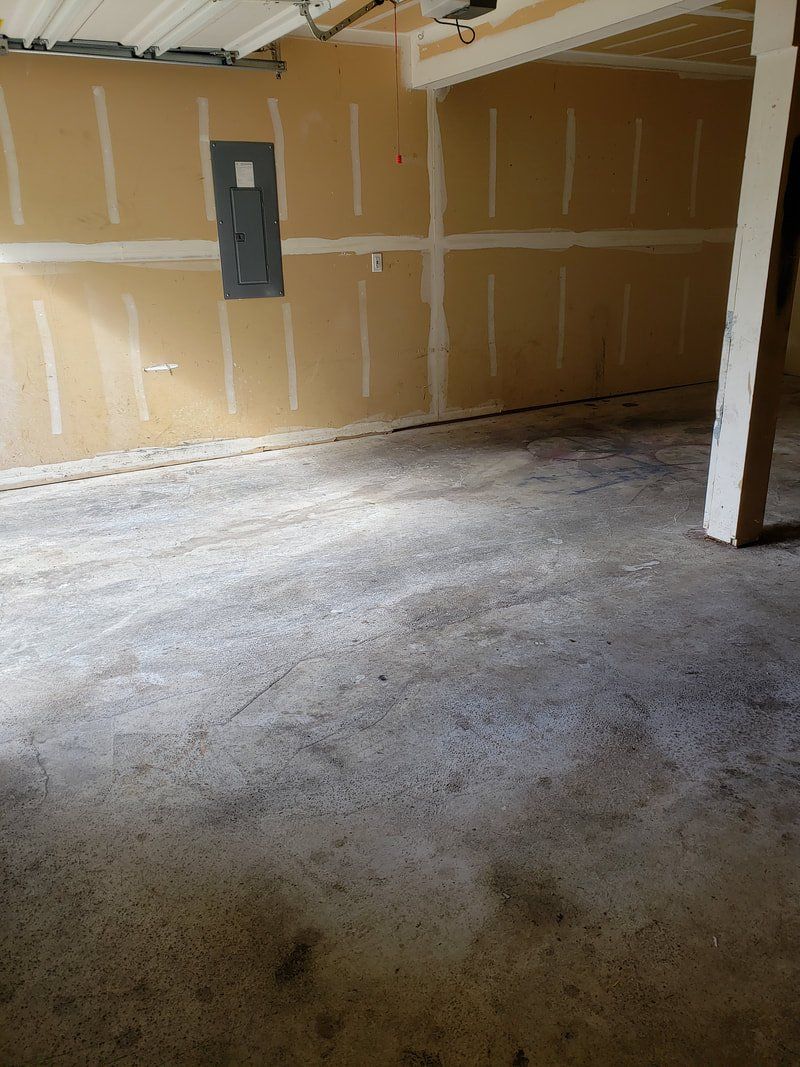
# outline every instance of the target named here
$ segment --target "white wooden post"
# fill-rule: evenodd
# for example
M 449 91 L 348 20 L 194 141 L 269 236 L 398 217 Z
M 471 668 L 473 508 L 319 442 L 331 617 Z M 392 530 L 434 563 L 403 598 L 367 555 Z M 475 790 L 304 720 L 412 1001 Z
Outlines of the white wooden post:
M 798 75 L 798 0 L 757 0 L 753 44 L 756 68 L 733 259 L 704 522 L 709 537 L 737 546 L 757 541 L 762 531 L 783 370 L 794 295 L 800 225 L 800 82 Z

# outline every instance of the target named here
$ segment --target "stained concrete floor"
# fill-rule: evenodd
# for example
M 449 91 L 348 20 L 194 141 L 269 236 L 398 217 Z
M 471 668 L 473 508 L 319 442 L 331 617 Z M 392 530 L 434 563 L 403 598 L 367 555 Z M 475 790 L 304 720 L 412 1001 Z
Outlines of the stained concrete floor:
M 800 634 L 800 381 L 794 380 L 782 419 L 771 495 L 769 544 L 739 552 L 703 541 L 700 528 L 712 395 L 705 387 L 554 409 L 376 438 L 4 494 L 2 498 L 2 842 L 1 1064 L 537 1065 L 542 1064 L 796 1064 L 800 1062 L 798 873 Z

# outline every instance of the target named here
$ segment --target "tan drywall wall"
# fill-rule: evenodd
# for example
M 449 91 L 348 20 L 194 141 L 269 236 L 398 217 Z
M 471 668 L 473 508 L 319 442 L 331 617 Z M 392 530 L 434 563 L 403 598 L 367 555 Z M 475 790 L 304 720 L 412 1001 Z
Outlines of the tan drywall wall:
M 427 308 L 421 298 L 422 257 L 419 252 L 386 251 L 383 274 L 370 274 L 368 255 L 289 255 L 284 264 L 297 376 L 297 410 L 291 410 L 283 300 L 235 301 L 226 304 L 234 366 L 235 415 L 226 396 L 218 301 L 222 295 L 217 262 L 205 260 L 143 263 L 38 263 L 0 267 L 3 399 L 2 468 L 82 459 L 110 451 L 250 436 L 427 413 Z M 429 229 L 425 97 L 402 92 L 403 166 L 395 164 L 393 55 L 385 49 L 343 48 L 291 40 L 285 47 L 290 72 L 279 81 L 266 72 L 160 67 L 53 57 L 7 57 L 0 67 L 0 79 L 13 133 L 24 225 L 14 224 L 7 170 L 0 167 L 0 237 L 12 262 L 24 242 L 50 242 L 61 256 L 69 244 L 125 243 L 125 256 L 140 257 L 145 243 L 170 240 L 182 257 L 185 241 L 215 242 L 216 226 L 206 215 L 200 144 L 201 109 L 208 108 L 210 138 L 275 141 L 275 99 L 284 139 L 288 217 L 282 223 L 282 237 L 334 239 L 365 234 L 424 236 Z M 110 222 L 94 87 L 105 94 L 120 222 Z M 52 433 L 52 407 L 37 305 L 43 310 L 54 348 L 61 433 Z M 129 308 L 136 317 L 142 367 L 175 362 L 177 371 L 141 374 L 144 408 L 137 401 Z M 369 396 L 363 396 L 358 282 L 365 283 L 370 362 Z M 353 193 L 352 103 L 358 107 L 362 214 L 357 216 Z
M 29 478 L 102 469 L 219 452 L 198 442 L 239 442 L 241 448 L 457 415 L 706 379 L 716 373 L 736 202 L 749 86 L 658 74 L 533 65 L 458 86 L 437 104 L 423 93 L 401 92 L 402 167 L 395 164 L 393 60 L 391 50 L 290 40 L 284 45 L 290 73 L 280 81 L 262 72 L 163 68 L 55 57 L 1 58 L 0 83 L 13 137 L 0 180 L 0 469 L 62 465 Z M 282 223 L 287 300 L 219 301 L 222 296 L 203 179 L 201 132 L 206 106 L 210 138 L 284 141 L 287 216 Z M 565 115 L 570 107 L 575 115 L 575 165 L 568 212 L 564 215 Z M 576 230 L 598 247 L 549 250 L 508 247 L 522 237 L 547 242 Z M 496 109 L 496 213 L 488 216 L 489 107 Z M 629 211 L 635 117 L 643 119 L 636 214 Z M 356 213 L 351 135 L 357 104 L 362 212 Z M 704 119 L 693 216 L 689 208 L 696 119 Z M 109 189 L 99 114 L 105 101 L 114 171 Z M 496 373 L 492 375 L 487 286 L 493 275 Z M 630 284 L 626 357 L 619 363 L 624 285 Z M 370 274 L 368 251 L 384 251 L 384 273 Z M 559 339 L 562 270 L 566 272 L 563 336 Z M 653 248 L 631 251 L 619 242 L 652 240 Z M 141 370 L 162 363 L 178 364 L 174 374 Z M 682 312 L 686 277 L 691 287 L 684 326 Z M 674 243 L 677 231 L 688 231 L 689 246 Z M 110 197 L 118 203 L 119 223 L 111 222 Z M 147 449 L 132 460 L 116 454 Z
M 544 246 L 565 229 L 597 247 L 499 248 L 452 252 L 446 254 L 446 315 L 450 336 L 448 405 L 467 408 L 490 396 L 510 407 L 709 380 L 718 370 L 749 100 L 750 86 L 739 82 L 684 79 L 670 74 L 561 67 L 536 63 L 459 85 L 439 105 L 447 195 L 445 234 L 497 231 L 496 242 L 508 244 L 534 230 Z M 497 374 L 491 376 L 488 276 L 493 275 Z M 574 137 L 574 167 L 568 161 L 567 138 Z M 491 160 L 492 121 L 496 126 L 494 167 Z M 630 236 L 640 247 L 621 247 Z M 492 169 L 495 213 L 491 217 Z

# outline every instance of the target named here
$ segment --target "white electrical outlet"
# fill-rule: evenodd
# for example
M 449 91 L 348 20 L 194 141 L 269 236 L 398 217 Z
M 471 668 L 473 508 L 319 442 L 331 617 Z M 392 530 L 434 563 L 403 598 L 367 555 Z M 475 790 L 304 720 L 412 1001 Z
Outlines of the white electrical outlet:
M 382 253 L 376 252 L 371 255 L 372 267 L 372 273 L 378 273 L 383 271 L 383 260 Z

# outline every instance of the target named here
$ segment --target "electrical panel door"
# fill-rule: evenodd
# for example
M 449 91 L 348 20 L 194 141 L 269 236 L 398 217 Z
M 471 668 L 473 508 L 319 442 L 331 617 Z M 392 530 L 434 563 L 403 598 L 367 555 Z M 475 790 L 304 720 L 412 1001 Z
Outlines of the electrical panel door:
M 271 143 L 211 141 L 211 155 L 224 297 L 228 299 L 279 296 L 284 296 L 274 147 Z

